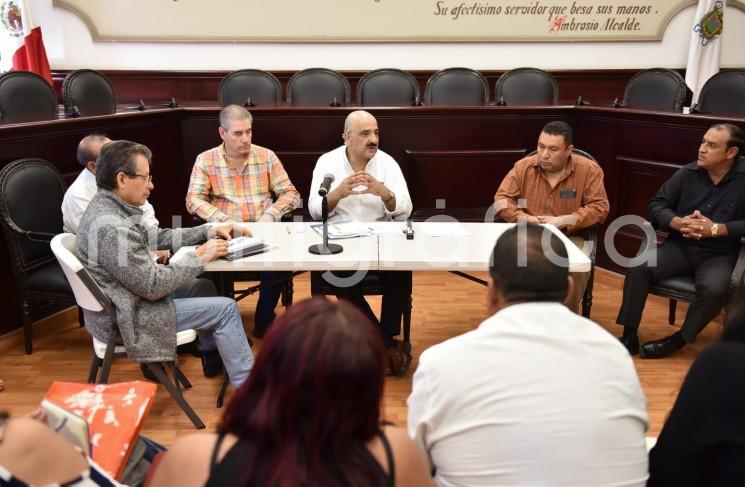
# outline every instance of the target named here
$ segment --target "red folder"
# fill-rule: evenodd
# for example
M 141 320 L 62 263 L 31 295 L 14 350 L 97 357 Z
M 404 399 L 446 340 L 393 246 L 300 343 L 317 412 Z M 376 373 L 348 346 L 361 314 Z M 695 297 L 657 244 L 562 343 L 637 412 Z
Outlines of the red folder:
M 112 384 L 86 384 L 55 381 L 48 390 L 45 399 L 85 419 L 89 426 L 92 459 L 103 469 L 117 479 L 122 473 L 131 453 L 142 425 L 152 406 L 157 388 L 156 384 L 140 381 L 135 381 Z

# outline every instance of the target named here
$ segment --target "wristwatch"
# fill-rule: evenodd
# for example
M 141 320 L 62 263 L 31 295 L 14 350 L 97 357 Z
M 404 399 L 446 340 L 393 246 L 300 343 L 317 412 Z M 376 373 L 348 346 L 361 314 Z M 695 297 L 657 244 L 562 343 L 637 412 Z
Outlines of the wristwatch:
M 718 237 L 719 224 L 718 223 L 714 223 L 711 227 L 711 237 L 714 238 Z

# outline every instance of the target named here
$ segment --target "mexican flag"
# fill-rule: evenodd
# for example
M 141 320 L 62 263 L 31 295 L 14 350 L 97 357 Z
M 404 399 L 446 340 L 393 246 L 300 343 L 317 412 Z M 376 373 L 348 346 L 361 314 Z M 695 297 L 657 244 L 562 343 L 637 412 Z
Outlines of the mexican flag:
M 719 71 L 721 46 L 722 41 L 721 37 L 724 25 L 724 15 L 726 4 L 725 0 L 700 0 L 696 11 L 689 49 L 685 80 L 687 85 L 693 94 L 692 103 L 696 103 L 701 89 L 707 80 Z
M 0 0 L 0 36 L 2 37 L 0 59 L 3 66 L 11 67 L 8 61 L 12 59 L 12 70 L 21 70 L 32 71 L 44 77 L 52 85 L 51 71 L 42 39 L 41 27 L 35 12 L 33 0 Z

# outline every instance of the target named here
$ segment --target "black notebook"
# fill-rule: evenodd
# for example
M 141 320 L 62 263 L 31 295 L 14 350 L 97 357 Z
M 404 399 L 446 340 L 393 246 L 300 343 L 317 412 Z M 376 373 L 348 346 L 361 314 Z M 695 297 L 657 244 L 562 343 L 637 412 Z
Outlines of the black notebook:
M 223 258 L 230 261 L 265 252 L 269 250 L 271 246 L 265 244 L 262 240 L 251 237 L 246 237 L 243 236 L 234 238 L 228 242 L 228 254 Z

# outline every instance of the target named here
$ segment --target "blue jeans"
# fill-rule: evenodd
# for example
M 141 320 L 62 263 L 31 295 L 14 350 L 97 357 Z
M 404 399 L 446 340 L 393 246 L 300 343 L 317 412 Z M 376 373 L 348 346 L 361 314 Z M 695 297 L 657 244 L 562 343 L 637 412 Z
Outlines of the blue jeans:
M 211 337 L 222 359 L 232 385 L 236 388 L 242 384 L 248 376 L 253 366 L 254 358 L 247 340 L 236 302 L 232 298 L 220 297 L 202 297 L 196 298 L 174 299 L 177 332 L 192 329 L 199 332 L 211 331 Z M 209 351 L 211 344 L 202 342 L 202 348 Z M 205 333 L 200 333 L 200 340 L 205 340 L 209 335 Z

